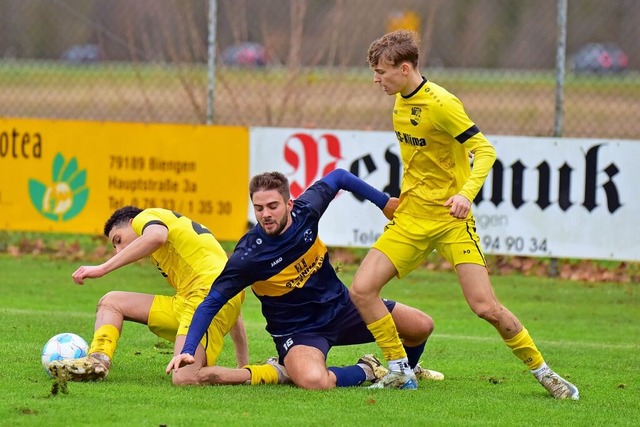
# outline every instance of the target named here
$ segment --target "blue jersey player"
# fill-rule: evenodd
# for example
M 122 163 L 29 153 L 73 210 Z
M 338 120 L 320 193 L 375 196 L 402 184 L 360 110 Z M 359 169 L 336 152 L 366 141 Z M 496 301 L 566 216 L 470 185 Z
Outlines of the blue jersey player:
M 308 389 L 326 389 L 345 386 L 353 386 L 381 378 L 388 372 L 373 355 L 365 355 L 355 365 L 343 367 L 326 367 L 326 358 L 330 347 L 374 342 L 374 339 L 350 299 L 348 289 L 339 279 L 330 263 L 327 248 L 318 235 L 318 224 L 327 207 L 339 191 L 347 190 L 372 202 L 381 209 L 388 218 L 392 218 L 399 199 L 389 197 L 345 170 L 337 169 L 313 184 L 295 201 L 291 201 L 288 179 L 279 172 L 264 173 L 253 177 L 250 183 L 250 196 L 258 224 L 241 238 L 221 274 L 214 282 L 208 295 L 196 310 L 182 351 L 171 360 L 166 369 L 169 373 L 194 362 L 193 355 L 210 322 L 227 301 L 249 286 L 261 302 L 263 314 L 267 323 L 266 328 L 274 340 L 280 360 L 294 385 Z M 421 378 L 443 379 L 442 374 L 422 368 L 417 364 L 433 328 L 433 321 L 428 315 L 414 308 L 389 300 L 382 300 L 394 319 L 411 364 Z

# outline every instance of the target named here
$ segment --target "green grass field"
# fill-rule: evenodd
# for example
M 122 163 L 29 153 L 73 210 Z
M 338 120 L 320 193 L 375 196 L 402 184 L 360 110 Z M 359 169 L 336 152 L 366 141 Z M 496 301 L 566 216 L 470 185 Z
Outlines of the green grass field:
M 0 354 L 3 397 L 0 404 L 0 425 L 14 426 L 31 425 L 68 426 L 82 425 L 157 426 L 243 425 L 248 426 L 299 425 L 311 426 L 490 425 L 528 426 L 533 425 L 637 425 L 640 415 L 640 289 L 637 284 L 593 284 L 514 276 L 494 277 L 494 287 L 502 302 L 520 317 L 532 334 L 549 365 L 580 387 L 581 401 L 557 401 L 547 395 L 519 361 L 509 351 L 492 328 L 469 312 L 453 274 L 416 271 L 407 279 L 390 283 L 384 296 L 408 303 L 432 314 L 437 328 L 427 347 L 423 363 L 446 374 L 445 382 L 421 382 L 418 391 L 372 390 L 363 387 L 325 391 L 307 391 L 288 386 L 227 386 L 175 388 L 164 372 L 173 346 L 160 341 L 142 325 L 126 324 L 109 378 L 101 383 L 70 383 L 68 394 L 50 395 L 51 383 L 40 363 L 40 350 L 48 338 L 59 332 L 71 331 L 91 340 L 96 302 L 106 292 L 113 289 L 168 294 L 171 290 L 148 262 L 122 268 L 108 276 L 79 287 L 69 278 L 79 263 L 39 257 L 0 255 L 0 319 L 2 326 Z M 271 338 L 266 334 L 256 297 L 249 293 L 244 307 L 252 364 L 275 354 Z M 352 364 L 362 353 L 378 352 L 373 344 L 332 349 L 328 362 L 335 365 Z M 233 353 L 229 344 L 224 350 L 219 364 L 233 366 Z M 340 274 L 348 284 L 354 267 L 346 266 Z

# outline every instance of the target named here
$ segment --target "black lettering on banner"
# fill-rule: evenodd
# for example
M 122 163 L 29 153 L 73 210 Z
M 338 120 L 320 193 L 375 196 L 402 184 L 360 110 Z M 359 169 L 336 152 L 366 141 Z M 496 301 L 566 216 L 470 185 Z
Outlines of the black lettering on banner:
M 551 205 L 550 196 L 550 185 L 551 175 L 550 168 L 547 162 L 543 162 L 537 166 L 539 176 L 538 183 L 538 198 L 536 204 L 543 210 Z
M 514 207 L 518 208 L 525 203 L 523 198 L 524 178 L 524 173 L 525 167 L 519 160 L 512 165 L 513 180 L 512 183 L 512 202 Z
M 20 158 L 26 159 L 33 158 L 41 158 L 42 154 L 42 138 L 39 132 L 30 133 L 26 132 L 21 134 L 15 127 L 12 131 L 6 131 L 0 132 L 0 158 L 11 157 L 15 159 Z
M 617 187 L 613 179 L 620 171 L 616 163 L 611 163 L 601 170 L 598 166 L 598 156 L 599 150 L 604 144 L 591 147 L 585 155 L 584 194 L 583 206 L 590 212 L 599 206 L 597 199 L 599 175 L 604 173 L 608 179 L 601 185 L 606 197 L 606 204 L 608 212 L 613 213 L 622 206 L 620 195 Z M 511 165 L 512 177 L 512 198 L 511 202 L 514 208 L 518 209 L 529 202 L 534 202 L 543 210 L 552 205 L 551 194 L 551 187 L 552 171 L 548 163 L 544 161 L 537 165 L 538 183 L 538 192 L 536 201 L 528 201 L 524 199 L 525 171 L 527 167 L 520 159 Z M 474 204 L 480 205 L 485 202 L 490 202 L 497 207 L 503 202 L 504 179 L 505 173 L 503 163 L 497 158 L 492 169 L 492 178 L 491 197 L 488 201 L 484 196 L 485 186 L 481 188 L 474 200 Z M 557 169 L 558 177 L 558 196 L 557 205 L 562 211 L 566 211 L 574 205 L 571 196 L 571 189 L 572 175 L 575 169 L 566 162 Z
M 232 203 L 229 201 L 218 201 L 217 204 L 218 210 L 217 208 L 216 214 L 221 215 L 231 215 L 232 213 Z
M 510 235 L 504 236 L 492 236 L 486 234 L 482 236 L 482 247 L 488 252 L 493 252 L 514 253 L 521 254 L 525 253 L 530 254 L 538 254 L 540 255 L 549 253 L 549 249 L 546 237 L 534 237 L 526 238 L 522 236 L 514 236 Z
M 402 166 L 400 157 L 391 151 L 391 144 L 386 150 L 384 156 L 387 166 L 389 172 L 388 177 L 388 183 L 380 190 L 394 197 L 399 197 L 400 193 L 400 187 L 402 176 Z M 365 155 L 356 159 L 349 165 L 349 171 L 360 178 L 365 179 L 379 169 L 375 162 L 370 154 Z M 364 202 L 365 199 L 357 196 L 353 195 L 359 201 Z M 361 173 L 361 164 L 365 167 L 366 171 Z

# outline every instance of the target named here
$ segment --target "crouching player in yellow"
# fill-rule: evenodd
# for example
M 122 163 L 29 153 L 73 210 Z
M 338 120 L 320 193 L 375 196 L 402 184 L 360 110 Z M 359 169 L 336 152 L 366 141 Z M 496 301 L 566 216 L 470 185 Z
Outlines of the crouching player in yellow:
M 175 343 L 174 350 L 175 355 L 182 349 L 195 309 L 208 293 L 212 283 L 224 268 L 227 260 L 226 253 L 208 228 L 178 213 L 165 209 L 153 208 L 143 210 L 132 205 L 115 210 L 104 226 L 104 233 L 115 248 L 116 254 L 101 265 L 79 267 L 71 276 L 76 284 L 83 286 L 85 279 L 101 277 L 116 269 L 148 256 L 177 293 L 171 296 L 119 291 L 112 291 L 105 294 L 98 303 L 94 335 L 86 358 L 51 363 L 49 370 L 54 378 L 75 381 L 91 381 L 105 378 L 109 372 L 125 320 L 147 325 L 154 334 Z M 228 301 L 208 326 L 205 336 L 200 342 L 195 353 L 195 363 L 173 375 L 174 385 L 215 384 L 275 383 L 287 381 L 286 372 L 272 360 L 266 365 L 247 366 L 249 358 L 246 334 L 241 315 L 241 305 L 245 296 L 244 291 Z M 234 345 L 236 358 L 238 369 L 214 366 L 223 346 L 223 337 L 230 332 Z

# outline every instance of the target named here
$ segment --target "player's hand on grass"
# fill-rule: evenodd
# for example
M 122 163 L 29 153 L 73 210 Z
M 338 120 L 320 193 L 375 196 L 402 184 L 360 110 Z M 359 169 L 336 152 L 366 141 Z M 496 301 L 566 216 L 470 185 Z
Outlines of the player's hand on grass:
M 456 194 L 448 199 L 444 206 L 445 207 L 450 207 L 449 214 L 454 217 L 458 219 L 463 219 L 467 217 L 471 208 L 471 201 L 464 196 L 459 194 Z
M 98 278 L 102 277 L 106 273 L 102 267 L 103 266 L 81 266 L 71 275 L 75 283 L 79 285 L 84 285 L 84 279 L 89 278 Z
M 389 201 L 387 203 L 383 209 L 383 213 L 387 219 L 392 220 L 394 216 L 395 211 L 399 205 L 399 199 L 395 197 L 390 197 Z
M 166 373 L 170 375 L 171 371 L 177 372 L 179 368 L 187 365 L 195 363 L 195 359 L 192 355 L 188 354 L 179 354 L 174 356 L 166 368 Z

